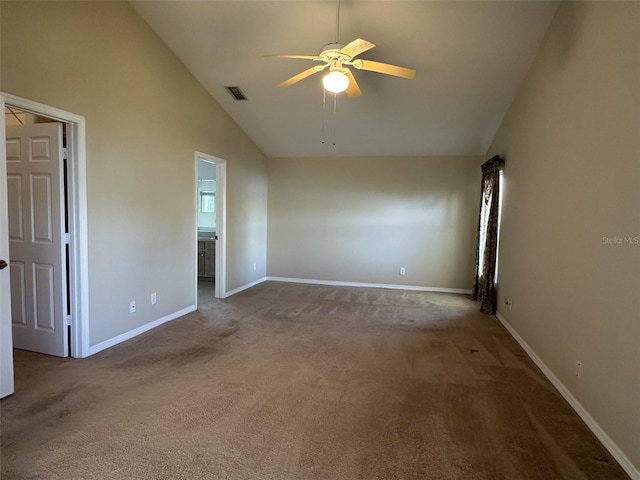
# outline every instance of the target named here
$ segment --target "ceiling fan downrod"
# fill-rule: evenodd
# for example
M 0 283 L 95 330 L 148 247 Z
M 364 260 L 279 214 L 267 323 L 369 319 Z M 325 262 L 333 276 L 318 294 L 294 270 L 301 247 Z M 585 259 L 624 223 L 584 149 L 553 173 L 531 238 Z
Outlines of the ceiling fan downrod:
M 337 0 L 336 13 L 336 42 L 334 43 L 338 44 L 339 43 L 339 39 L 340 15 L 340 0 Z

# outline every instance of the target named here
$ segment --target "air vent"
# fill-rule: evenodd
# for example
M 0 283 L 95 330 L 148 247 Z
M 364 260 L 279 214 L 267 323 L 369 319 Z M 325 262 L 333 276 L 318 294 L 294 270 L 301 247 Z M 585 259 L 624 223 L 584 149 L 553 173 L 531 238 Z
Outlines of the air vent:
M 226 86 L 225 88 L 231 95 L 234 99 L 238 101 L 247 100 L 246 96 L 242 92 L 239 87 L 233 86 Z

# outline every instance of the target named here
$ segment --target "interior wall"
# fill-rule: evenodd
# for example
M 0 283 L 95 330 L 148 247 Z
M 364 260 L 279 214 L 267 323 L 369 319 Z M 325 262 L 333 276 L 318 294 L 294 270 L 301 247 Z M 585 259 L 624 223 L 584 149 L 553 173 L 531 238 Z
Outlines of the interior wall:
M 505 158 L 505 188 L 499 268 L 499 300 L 512 296 L 513 306 L 510 311 L 500 301 L 499 312 L 554 373 L 638 469 L 640 465 L 640 347 L 640 86 L 640 4 L 636 2 L 562 2 L 529 72 L 486 156 L 498 154 Z M 577 360 L 583 363 L 580 379 L 575 376 Z
M 475 257 L 477 219 L 479 205 L 481 157 L 465 157 L 279 158 L 268 161 L 269 192 L 268 213 L 268 276 L 279 277 L 460 289 L 472 288 Z M 400 267 L 406 267 L 406 276 L 399 276 Z
M 5 92 L 66 110 L 87 118 L 87 159 L 90 340 L 92 346 L 145 324 L 194 305 L 196 231 L 194 151 L 201 151 L 227 160 L 227 202 L 227 289 L 232 290 L 266 275 L 266 209 L 267 191 L 266 158 L 126 2 L 2 2 L 1 28 L 1 88 Z M 129 301 L 137 300 L 137 313 L 129 314 Z M 157 305 L 150 305 L 150 293 L 157 292 Z M 254 261 L 260 267 L 253 272 Z

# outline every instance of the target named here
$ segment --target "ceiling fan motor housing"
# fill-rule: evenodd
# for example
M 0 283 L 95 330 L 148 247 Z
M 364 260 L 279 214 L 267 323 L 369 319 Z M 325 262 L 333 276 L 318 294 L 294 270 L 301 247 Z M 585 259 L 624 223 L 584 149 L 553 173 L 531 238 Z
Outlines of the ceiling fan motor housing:
M 341 63 L 344 62 L 349 62 L 352 57 L 340 52 L 340 51 L 344 46 L 343 44 L 335 43 L 331 43 L 324 46 L 321 50 L 319 56 L 320 58 L 328 63 L 332 63 L 335 59 Z

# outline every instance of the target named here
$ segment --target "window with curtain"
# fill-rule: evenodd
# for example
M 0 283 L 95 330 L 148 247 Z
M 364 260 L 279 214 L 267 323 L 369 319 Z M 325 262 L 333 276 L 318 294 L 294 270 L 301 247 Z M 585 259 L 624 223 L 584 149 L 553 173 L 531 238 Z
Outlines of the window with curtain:
M 492 314 L 496 313 L 497 301 L 495 282 L 497 273 L 498 230 L 500 211 L 500 176 L 505 162 L 498 156 L 494 156 L 482 165 L 482 186 L 478 228 L 478 235 L 476 253 L 476 268 L 472 295 L 472 299 L 477 300 L 481 303 L 480 310 L 485 313 Z

